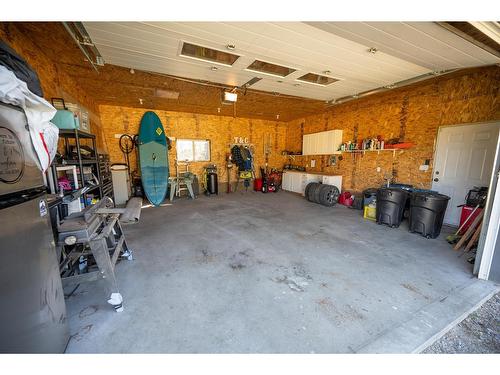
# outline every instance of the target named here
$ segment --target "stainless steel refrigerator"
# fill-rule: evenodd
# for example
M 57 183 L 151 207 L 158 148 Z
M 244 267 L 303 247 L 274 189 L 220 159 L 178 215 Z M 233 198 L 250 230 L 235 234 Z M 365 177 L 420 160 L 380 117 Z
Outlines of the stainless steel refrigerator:
M 64 297 L 51 227 L 42 172 L 37 167 L 35 163 L 36 157 L 30 139 L 26 117 L 22 109 L 17 107 L 0 103 L 0 353 L 53 353 L 64 352 L 69 338 L 69 334 Z

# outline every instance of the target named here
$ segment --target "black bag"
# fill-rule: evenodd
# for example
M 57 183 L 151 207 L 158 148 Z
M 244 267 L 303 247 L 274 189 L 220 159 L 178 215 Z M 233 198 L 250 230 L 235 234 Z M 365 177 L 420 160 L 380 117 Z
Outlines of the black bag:
M 15 52 L 11 47 L 1 40 L 0 41 L 0 65 L 2 65 L 13 72 L 17 78 L 25 82 L 31 92 L 39 96 L 39 97 L 43 97 L 43 92 L 41 88 L 40 82 L 37 74 L 28 63 Z
M 486 201 L 488 191 L 488 187 L 474 187 L 473 189 L 469 190 L 469 191 L 466 197 L 466 205 L 474 207 L 474 206 L 478 205 L 483 208 Z

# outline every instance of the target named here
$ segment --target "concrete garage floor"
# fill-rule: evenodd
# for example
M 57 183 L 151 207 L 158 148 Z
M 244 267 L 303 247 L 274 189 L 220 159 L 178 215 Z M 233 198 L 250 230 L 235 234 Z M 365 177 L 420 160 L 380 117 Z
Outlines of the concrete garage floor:
M 182 199 L 164 207 L 143 209 L 139 223 L 124 227 L 129 245 L 134 251 L 135 261 L 121 261 L 117 266 L 117 277 L 124 299 L 125 312 L 117 313 L 107 303 L 102 281 L 83 284 L 67 302 L 72 337 L 67 348 L 68 353 L 133 353 L 142 352 L 165 353 L 342 353 L 365 352 L 409 352 L 422 350 L 454 322 L 498 290 L 498 285 L 477 280 L 471 273 L 472 266 L 446 243 L 444 232 L 439 239 L 431 240 L 407 232 L 406 221 L 396 230 L 362 219 L 360 212 L 341 206 L 330 208 L 311 203 L 292 193 L 263 194 L 256 192 L 239 193 L 199 198 L 195 201 Z

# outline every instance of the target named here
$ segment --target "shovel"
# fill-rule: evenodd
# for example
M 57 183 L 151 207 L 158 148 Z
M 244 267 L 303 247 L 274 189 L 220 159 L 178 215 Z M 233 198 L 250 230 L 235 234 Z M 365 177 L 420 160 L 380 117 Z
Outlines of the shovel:
M 460 232 L 463 228 L 469 221 L 473 216 L 475 212 L 479 207 L 480 206 L 478 203 L 471 213 L 454 234 L 452 234 L 446 237 L 446 239 L 448 243 L 453 244 L 457 242 L 461 237 L 459 234 Z

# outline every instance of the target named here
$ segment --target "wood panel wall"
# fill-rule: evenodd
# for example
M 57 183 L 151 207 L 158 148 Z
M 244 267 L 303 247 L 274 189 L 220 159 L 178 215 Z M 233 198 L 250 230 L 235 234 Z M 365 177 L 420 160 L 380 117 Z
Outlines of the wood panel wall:
M 344 189 L 360 191 L 366 188 L 379 186 L 384 183 L 384 176 L 394 174 L 397 181 L 429 189 L 432 181 L 432 167 L 435 141 L 440 126 L 500 120 L 500 109 L 498 93 L 500 78 L 500 67 L 495 66 L 478 69 L 452 76 L 431 80 L 415 85 L 341 104 L 319 114 L 294 120 L 288 123 L 286 149 L 290 151 L 301 151 L 302 143 L 302 135 L 332 129 L 343 129 L 343 141 L 381 136 L 385 139 L 400 137 L 405 141 L 413 143 L 414 147 L 408 150 L 399 151 L 394 158 L 392 152 L 368 152 L 363 156 L 354 157 L 348 153 L 342 153 L 343 160 L 332 166 L 328 166 L 328 156 L 295 157 L 294 164 L 304 166 L 309 170 L 343 175 Z M 427 160 L 431 161 L 429 171 L 420 171 L 419 167 Z M 312 159 L 316 160 L 315 168 L 309 167 Z
M 105 151 L 102 135 L 98 105 L 92 96 L 88 95 L 85 84 L 81 81 L 74 78 L 69 75 L 65 67 L 56 60 L 50 57 L 46 51 L 53 46 L 49 43 L 41 45 L 37 44 L 35 36 L 37 31 L 29 28 L 37 23 L 0 22 L 0 38 L 9 45 L 22 57 L 27 61 L 38 74 L 44 94 L 45 99 L 49 100 L 54 97 L 63 97 L 67 102 L 76 103 L 88 109 L 92 133 L 97 135 L 98 146 Z M 53 38 L 58 38 L 59 43 L 65 44 L 73 49 L 78 48 L 68 35 L 62 33 L 57 35 L 52 35 Z M 43 23 L 39 23 L 37 27 L 38 33 L 43 32 Z
M 192 139 L 209 139 L 211 144 L 211 162 L 190 162 L 190 170 L 200 177 L 204 166 L 208 164 L 216 164 L 219 169 L 219 182 L 227 181 L 226 156 L 230 151 L 229 144 L 234 142 L 234 137 L 248 138 L 249 142 L 254 145 L 254 153 L 256 172 L 260 177 L 259 167 L 265 165 L 264 145 L 267 139 L 271 140 L 272 150 L 268 160 L 269 167 L 282 167 L 285 159 L 281 154 L 286 144 L 286 123 L 255 119 L 238 118 L 168 111 L 155 109 L 154 112 L 159 116 L 168 137 Z M 114 136 L 118 134 L 138 134 L 141 117 L 149 109 L 104 105 L 100 105 L 100 111 L 104 134 L 111 161 L 115 163 L 125 163 L 125 158 L 119 147 L 119 139 Z M 174 141 L 169 152 L 170 175 L 175 176 L 175 166 L 176 150 Z M 137 159 L 134 151 L 130 156 L 131 170 L 137 169 Z M 232 169 L 231 181 L 235 181 L 235 168 Z

